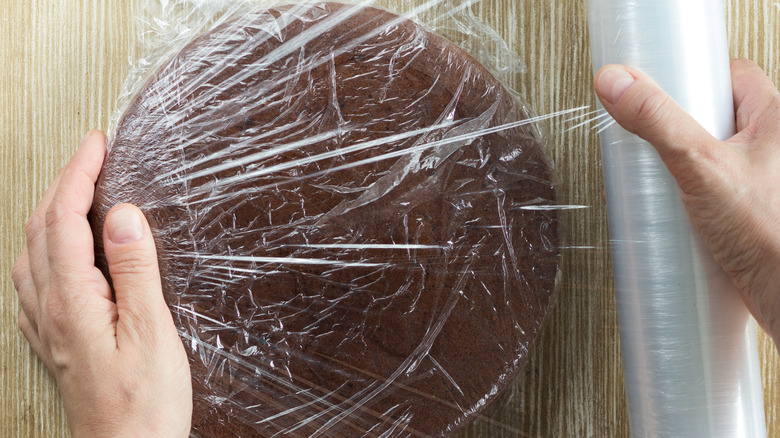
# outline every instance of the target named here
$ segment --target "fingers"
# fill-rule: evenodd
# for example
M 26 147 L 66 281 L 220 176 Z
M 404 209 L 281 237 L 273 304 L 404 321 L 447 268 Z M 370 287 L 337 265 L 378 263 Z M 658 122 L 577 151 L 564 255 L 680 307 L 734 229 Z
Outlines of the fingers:
M 120 347 L 128 341 L 154 344 L 153 339 L 160 333 L 175 333 L 172 318 L 163 298 L 155 245 L 146 219 L 138 208 L 129 204 L 120 204 L 111 209 L 105 219 L 103 236 L 105 253 L 114 290 L 118 314 L 117 329 L 117 343 Z
M 704 138 L 709 144 L 718 142 L 647 76 L 636 70 L 622 66 L 611 65 L 603 68 L 598 72 L 595 81 L 596 91 L 605 108 L 621 126 L 651 143 L 657 148 L 662 157 L 679 153 L 694 139 L 699 142 Z
M 37 333 L 38 292 L 47 290 L 49 286 L 50 269 L 48 255 L 46 220 L 47 213 L 56 194 L 67 168 L 67 166 L 59 171 L 57 175 L 49 186 L 28 220 L 25 228 L 26 244 L 17 262 L 14 266 L 12 274 L 14 285 L 18 293 L 21 307 L 24 314 L 23 321 Z M 90 131 L 81 142 L 88 140 L 95 133 Z
M 62 315 L 70 315 L 71 311 L 66 304 L 80 305 L 63 299 L 59 294 L 49 296 L 53 286 L 58 290 L 79 295 L 85 290 L 94 288 L 102 279 L 105 289 L 109 289 L 101 275 L 95 275 L 97 271 L 92 262 L 93 252 L 90 229 L 86 219 L 86 214 L 92 201 L 91 194 L 94 189 L 94 181 L 87 187 L 83 180 L 96 179 L 101 167 L 105 151 L 105 137 L 99 131 L 92 131 L 85 136 L 79 149 L 66 167 L 62 169 L 47 190 L 25 226 L 27 243 L 13 269 L 12 276 L 20 300 L 19 327 L 38 355 L 45 360 L 44 352 L 50 353 L 50 345 L 43 342 L 42 336 L 52 333 L 52 327 L 66 320 Z M 82 271 L 93 275 L 82 275 L 69 268 L 79 261 L 83 264 Z M 80 283 L 66 282 L 56 276 L 59 272 L 60 277 L 70 276 L 80 279 Z M 73 223 L 81 223 L 84 228 L 72 227 Z M 109 292 L 107 301 L 112 305 Z
M 90 131 L 65 169 L 55 193 L 46 211 L 46 243 L 49 263 L 53 272 L 60 273 L 77 272 L 92 268 L 94 264 L 94 253 L 91 229 L 86 217 L 92 202 L 94 191 L 94 186 L 100 172 L 106 151 L 105 137 L 100 131 Z
M 43 361 L 47 368 L 51 369 L 48 365 L 48 356 L 46 355 L 46 351 L 41 342 L 36 329 L 32 325 L 30 320 L 24 311 L 20 310 L 18 318 L 18 325 L 20 330 L 27 340 L 36 355 Z
M 20 300 L 20 307 L 18 317 L 18 327 L 27 340 L 36 355 L 47 365 L 48 360 L 38 334 L 38 329 L 35 320 L 35 316 L 37 312 L 37 296 L 29 265 L 29 258 L 26 246 L 22 252 L 22 254 L 14 266 L 12 272 L 12 279 Z
M 28 220 L 25 227 L 26 241 L 26 251 L 29 257 L 30 271 L 37 290 L 41 290 L 48 287 L 49 275 L 49 267 L 46 243 L 45 218 L 48 208 L 55 193 L 65 169 L 64 168 L 59 171 L 57 175 L 45 192 L 41 200 Z
M 776 87 L 759 66 L 752 61 L 744 59 L 734 59 L 731 63 L 732 84 L 737 121 L 737 130 L 741 132 L 746 129 L 753 131 L 753 125 L 763 116 L 772 103 L 777 100 L 778 92 Z M 749 133 L 755 135 L 755 131 Z
M 689 178 L 692 173 L 696 178 L 703 177 L 702 172 L 712 172 L 727 162 L 731 152 L 725 145 L 714 138 L 658 86 L 648 77 L 639 71 L 624 66 L 610 65 L 601 69 L 597 74 L 595 80 L 596 91 L 605 108 L 622 127 L 651 143 L 684 190 L 681 180 Z
M 22 249 L 22 253 L 12 269 L 12 279 L 14 286 L 18 293 L 21 309 L 29 317 L 28 319 L 33 329 L 37 331 L 37 325 L 35 321 L 35 316 L 37 313 L 37 294 L 29 263 L 29 255 L 26 247 Z

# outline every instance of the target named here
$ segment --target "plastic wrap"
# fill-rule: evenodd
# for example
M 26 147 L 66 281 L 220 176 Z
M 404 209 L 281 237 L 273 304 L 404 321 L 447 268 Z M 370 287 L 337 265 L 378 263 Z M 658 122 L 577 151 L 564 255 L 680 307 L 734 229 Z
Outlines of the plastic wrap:
M 601 132 L 602 148 L 624 370 L 632 435 L 639 437 L 766 437 L 755 324 L 730 279 L 722 272 L 691 227 L 673 179 L 651 145 L 614 124 Z M 724 140 L 734 134 L 734 116 L 723 0 L 672 0 L 638 1 L 588 0 L 594 70 L 611 63 L 627 64 L 646 72 L 713 135 Z
M 105 270 L 100 239 L 103 219 L 111 206 L 124 201 L 138 205 L 149 219 L 156 240 L 165 296 L 190 357 L 194 391 L 193 436 L 372 436 L 376 437 L 448 435 L 474 417 L 516 376 L 542 323 L 555 285 L 559 257 L 555 194 L 543 139 L 528 109 L 482 65 L 462 49 L 408 19 L 422 19 L 429 29 L 456 36 L 479 56 L 481 45 L 502 43 L 469 13 L 468 5 L 432 1 L 399 16 L 369 6 L 328 3 L 258 7 L 244 2 L 165 2 L 146 28 L 147 53 L 129 79 L 91 213 L 99 265 Z M 517 70 L 510 60 L 480 59 L 500 76 Z

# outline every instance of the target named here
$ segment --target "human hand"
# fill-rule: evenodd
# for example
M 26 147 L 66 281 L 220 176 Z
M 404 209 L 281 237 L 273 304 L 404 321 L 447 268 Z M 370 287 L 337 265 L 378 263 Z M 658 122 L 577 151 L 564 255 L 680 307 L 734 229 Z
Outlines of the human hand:
M 72 437 L 187 437 L 190 429 L 192 408 L 192 391 L 187 357 L 162 294 L 155 248 L 150 229 L 141 211 L 129 204 L 116 205 L 108 214 L 103 232 L 106 253 L 115 296 L 113 301 L 111 287 L 99 269 L 95 267 L 92 233 L 86 217 L 92 203 L 94 188 L 106 151 L 105 136 L 96 130 L 86 136 L 77 152 L 47 190 L 26 226 L 27 243 L 13 269 L 13 281 L 20 300 L 19 327 L 34 351 L 54 376 L 63 399 Z
M 622 66 L 606 66 L 597 73 L 595 80 L 596 91 L 605 108 L 621 126 L 643 138 L 654 146 L 680 187 L 683 202 L 693 223 L 717 261 L 734 282 L 748 308 L 759 323 L 777 343 L 780 339 L 780 94 L 771 81 L 755 63 L 745 60 L 733 60 L 731 66 L 738 134 L 725 141 L 717 141 L 648 77 L 637 70 Z

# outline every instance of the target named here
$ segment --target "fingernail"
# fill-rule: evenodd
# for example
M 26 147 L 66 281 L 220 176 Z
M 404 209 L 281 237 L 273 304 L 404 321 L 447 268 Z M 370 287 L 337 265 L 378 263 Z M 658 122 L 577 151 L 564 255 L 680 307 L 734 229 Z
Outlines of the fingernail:
M 140 240 L 143 235 L 143 229 L 141 219 L 135 211 L 128 209 L 120 209 L 110 214 L 106 225 L 109 239 L 116 244 L 124 244 L 134 242 Z
M 81 141 L 81 143 L 83 143 L 89 138 L 92 133 L 92 130 L 89 130 L 84 136 Z
M 610 67 L 601 72 L 598 79 L 597 84 L 599 92 L 605 100 L 611 103 L 616 103 L 623 95 L 628 88 L 635 82 L 635 78 L 627 71 L 623 67 L 616 66 Z

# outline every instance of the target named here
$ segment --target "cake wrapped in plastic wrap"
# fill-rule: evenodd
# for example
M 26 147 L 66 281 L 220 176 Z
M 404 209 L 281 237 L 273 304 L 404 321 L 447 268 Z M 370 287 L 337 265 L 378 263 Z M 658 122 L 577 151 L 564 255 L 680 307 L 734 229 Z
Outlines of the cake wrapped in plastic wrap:
M 139 206 L 151 223 L 156 242 L 165 296 L 190 358 L 194 390 L 193 437 L 339 437 L 446 436 L 476 417 L 511 381 L 520 370 L 543 321 L 555 285 L 559 256 L 554 187 L 542 137 L 525 105 L 465 50 L 409 19 L 372 6 L 317 3 L 222 11 L 175 52 L 152 68 L 147 58 L 146 77 L 136 82 L 110 136 L 109 149 L 90 217 L 95 234 L 98 265 L 105 269 L 100 232 L 105 214 L 116 203 L 129 202 Z

